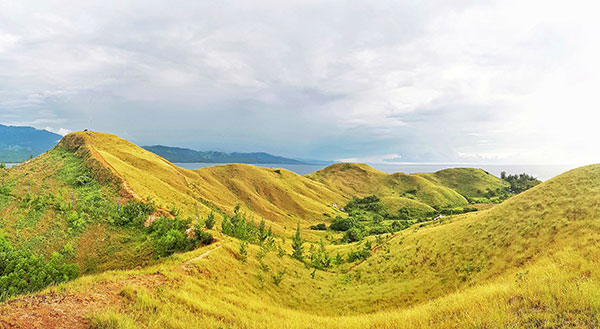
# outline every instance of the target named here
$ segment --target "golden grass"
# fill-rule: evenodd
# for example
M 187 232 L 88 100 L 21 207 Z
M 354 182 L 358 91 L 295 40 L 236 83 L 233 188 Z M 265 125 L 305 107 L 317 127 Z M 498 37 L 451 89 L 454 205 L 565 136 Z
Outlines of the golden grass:
M 126 182 L 132 190 L 142 198 L 151 199 L 164 209 L 177 208 L 184 216 L 195 217 L 196 205 L 200 206 L 200 215 L 205 216 L 216 209 L 222 212 L 231 214 L 234 207 L 238 204 L 242 205 L 242 210 L 256 218 L 263 218 L 271 221 L 276 232 L 283 232 L 288 228 L 294 227 L 297 222 L 309 223 L 320 217 L 323 213 L 336 214 L 337 210 L 331 206 L 336 202 L 344 202 L 344 198 L 331 191 L 321 184 L 283 169 L 275 170 L 240 164 L 217 166 L 195 170 L 187 170 L 178 167 L 158 156 L 122 139 L 112 135 L 97 133 L 77 133 L 85 135 L 91 148 L 95 149 L 102 157 Z
M 509 186 L 509 184 L 497 177 L 496 177 L 481 169 L 467 168 L 453 168 L 449 169 L 445 169 L 434 173 L 416 174 L 436 184 L 450 188 L 456 191 L 466 197 L 482 197 L 485 192 L 489 189 L 494 191 L 499 188 L 502 189 Z
M 600 266 L 598 254 L 600 239 L 600 165 L 579 168 L 548 181 L 485 211 L 443 218 L 438 221 L 422 223 L 399 233 L 360 265 L 347 264 L 311 275 L 312 270 L 288 256 L 280 258 L 273 250 L 259 261 L 259 246 L 250 245 L 247 264 L 238 259 L 239 240 L 224 237 L 212 245 L 184 254 L 175 255 L 158 264 L 137 270 L 108 272 L 82 278 L 49 290 L 61 294 L 106 290 L 106 294 L 121 296 L 120 308 L 108 302 L 91 314 L 93 327 L 100 328 L 486 328 L 560 328 L 564 327 L 595 328 L 600 325 Z M 189 215 L 188 202 L 196 203 L 200 197 L 224 211 L 242 201 L 246 211 L 272 220 L 281 229 L 302 217 L 307 222 L 322 212 L 336 213 L 329 204 L 355 195 L 377 193 L 390 204 L 429 202 L 461 202 L 462 196 L 447 187 L 441 187 L 418 175 L 386 175 L 363 165 L 335 165 L 326 170 L 304 177 L 282 170 L 280 175 L 272 170 L 243 165 L 220 166 L 194 171 L 180 169 L 149 153 L 143 153 L 134 145 L 104 134 L 93 134 L 91 145 L 135 191 L 144 197 L 149 196 L 166 208 L 171 202 Z M 347 252 L 356 245 L 326 247 L 331 254 Z M 415 201 L 398 194 L 416 186 Z M 286 272 L 278 285 L 271 277 L 281 271 Z M 285 247 L 290 252 L 289 238 Z
M 356 196 L 365 196 L 374 194 L 380 197 L 409 197 L 426 204 L 430 206 L 438 206 L 442 207 L 449 206 L 453 207 L 468 204 L 467 200 L 461 195 L 455 191 L 447 187 L 435 184 L 424 178 L 417 175 L 409 175 L 401 173 L 397 173 L 389 175 L 363 164 L 338 163 L 306 176 L 323 184 L 349 198 Z
M 349 270 L 350 264 L 324 272 L 319 270 L 313 280 L 311 270 L 287 256 L 280 258 L 272 251 L 261 261 L 257 260 L 258 246 L 250 246 L 248 263 L 241 263 L 237 257 L 237 239 L 225 238 L 214 245 L 169 258 L 164 263 L 136 271 L 104 273 L 98 276 L 83 278 L 54 289 L 60 291 L 85 291 L 108 280 L 119 282 L 131 277 L 165 277 L 157 289 L 133 285 L 124 297 L 125 308 L 117 311 L 108 305 L 92 317 L 97 327 L 196 328 L 230 327 L 235 328 L 535 328 L 596 328 L 600 323 L 600 265 L 598 255 L 600 224 L 597 220 L 600 195 L 600 166 L 588 166 L 566 173 L 483 213 L 459 215 L 403 231 L 362 264 Z M 282 283 L 277 286 L 271 279 L 271 274 L 286 271 Z M 328 246 L 329 251 L 346 251 L 353 246 Z M 196 258 L 209 250 L 214 250 L 201 260 Z

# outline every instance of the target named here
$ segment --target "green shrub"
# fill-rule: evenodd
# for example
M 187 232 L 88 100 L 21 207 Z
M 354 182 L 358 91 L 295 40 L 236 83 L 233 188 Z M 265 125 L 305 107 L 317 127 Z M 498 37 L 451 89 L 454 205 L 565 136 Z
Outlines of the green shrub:
M 121 216 L 117 216 L 114 220 L 114 224 L 121 226 L 129 226 L 142 227 L 147 218 L 155 211 L 155 206 L 151 203 L 146 203 L 138 201 L 131 201 L 126 204 L 122 209 Z
M 323 230 L 321 231 L 327 230 L 327 227 L 325 223 L 319 223 L 319 224 L 311 226 L 310 227 L 311 230 Z
M 348 243 L 359 241 L 363 239 L 363 231 L 357 228 L 351 228 L 345 232 L 343 237 L 342 240 L 343 242 Z
M 349 213 L 353 211 L 359 210 L 376 213 L 383 213 L 385 207 L 380 203 L 380 199 L 374 195 L 363 198 L 359 198 L 355 197 L 344 207 L 344 210 Z
M 284 276 L 286 272 L 284 271 L 280 271 L 276 274 L 272 275 L 272 277 L 273 281 L 276 286 L 280 286 L 278 285 L 282 282 L 283 276 Z
M 212 243 L 213 241 L 213 237 L 211 233 L 205 231 L 201 228 L 197 226 L 196 226 L 194 230 L 194 237 L 199 245 L 208 245 Z
M 0 301 L 18 294 L 35 292 L 44 288 L 49 285 L 71 280 L 77 277 L 79 273 L 77 266 L 63 263 L 64 257 L 58 253 L 53 253 L 49 262 L 45 262 L 43 257 L 34 255 L 29 249 L 25 248 L 14 249 L 10 243 L 4 236 L 0 235 L 0 257 L 3 259 L 0 262 Z
M 205 227 L 208 229 L 212 229 L 214 226 L 216 222 L 215 218 L 214 213 L 211 212 L 208 216 L 205 221 Z
M 337 216 L 336 218 L 331 224 L 329 228 L 336 231 L 347 231 L 352 228 L 358 228 L 362 227 L 362 226 L 359 220 L 355 217 L 351 216 L 346 218 L 342 218 L 341 216 Z
M 161 257 L 166 257 L 176 252 L 191 250 L 196 244 L 194 240 L 193 240 L 185 233 L 191 222 L 190 220 L 171 219 L 163 217 L 160 217 L 152 222 L 152 224 L 147 228 L 147 232 L 149 233 L 155 255 Z
M 70 230 L 72 230 L 76 232 L 80 232 L 84 229 L 85 225 L 85 220 L 78 212 L 74 211 L 71 211 L 67 216 L 67 224 Z
M 240 260 L 244 263 L 246 262 L 248 254 L 248 248 L 247 250 L 248 243 L 245 241 L 240 241 L 239 253 L 240 255 Z

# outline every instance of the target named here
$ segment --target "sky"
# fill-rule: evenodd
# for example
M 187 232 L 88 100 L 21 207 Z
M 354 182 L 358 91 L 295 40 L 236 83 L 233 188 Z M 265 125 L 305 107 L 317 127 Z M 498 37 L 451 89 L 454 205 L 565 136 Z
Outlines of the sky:
M 592 1 L 471 1 L 467 0 L 397 1 L 151 1 L 42 1 L 0 1 L 0 124 L 33 126 L 63 134 L 87 128 L 115 134 L 141 145 L 159 144 L 231 152 L 263 151 L 288 157 L 380 163 L 420 162 L 449 163 L 582 164 L 600 162 L 596 141 L 600 139 L 600 33 L 599 6 Z

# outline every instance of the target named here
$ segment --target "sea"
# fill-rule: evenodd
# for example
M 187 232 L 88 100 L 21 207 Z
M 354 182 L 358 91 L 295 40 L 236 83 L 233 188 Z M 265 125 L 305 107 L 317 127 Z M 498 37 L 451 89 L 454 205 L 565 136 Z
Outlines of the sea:
M 567 171 L 578 167 L 580 165 L 517 165 L 509 164 L 505 165 L 491 164 L 438 164 L 412 163 L 410 164 L 368 164 L 372 167 L 389 174 L 400 172 L 409 174 L 418 173 L 430 173 L 449 168 L 477 168 L 482 169 L 498 177 L 503 170 L 508 174 L 518 174 L 525 173 L 533 176 L 543 181 L 547 180 Z M 306 175 L 329 166 L 325 164 L 251 164 L 256 166 L 274 169 L 275 168 L 281 168 L 289 170 L 300 175 Z M 187 169 L 197 169 L 220 165 L 225 165 L 225 163 L 174 163 L 179 167 Z M 18 163 L 6 163 L 8 168 L 18 165 Z
M 508 174 L 518 174 L 525 173 L 533 176 L 543 181 L 547 180 L 567 171 L 578 167 L 578 165 L 516 165 L 478 164 L 414 164 L 368 164 L 372 167 L 389 174 L 400 172 L 409 174 L 418 173 L 430 173 L 449 168 L 477 168 L 482 169 L 498 177 L 504 171 Z M 281 168 L 286 169 L 301 175 L 310 174 L 329 165 L 299 164 L 252 164 L 256 166 L 268 168 Z M 218 165 L 225 165 L 216 163 L 174 163 L 180 167 L 187 169 L 198 169 Z

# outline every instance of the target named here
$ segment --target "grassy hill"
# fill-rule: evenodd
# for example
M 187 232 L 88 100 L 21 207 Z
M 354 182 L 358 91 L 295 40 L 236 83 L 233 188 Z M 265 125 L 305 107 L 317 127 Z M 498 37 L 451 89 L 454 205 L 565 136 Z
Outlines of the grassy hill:
M 391 212 L 399 208 L 399 205 L 410 207 L 417 212 L 426 209 L 463 206 L 469 203 L 461 194 L 451 188 L 424 178 L 419 175 L 410 175 L 399 173 L 389 175 L 363 164 L 339 163 L 325 168 L 307 176 L 311 179 L 323 184 L 345 197 L 376 195 L 384 200 L 384 203 L 392 208 Z
M 487 190 L 503 189 L 509 186 L 509 184 L 481 169 L 465 168 L 453 168 L 443 170 L 433 173 L 418 174 L 418 176 L 422 177 L 436 184 L 451 188 L 467 198 L 483 197 Z
M 596 243 L 600 240 L 597 202 L 600 198 L 600 165 L 581 168 L 552 179 L 487 210 L 419 223 L 402 231 L 371 236 L 357 243 L 341 244 L 332 231 L 310 231 L 309 226 L 345 213 L 333 207 L 334 202 L 344 206 L 351 198 L 377 195 L 389 213 L 407 207 L 424 213 L 440 207 L 464 206 L 472 192 L 505 185 L 481 171 L 462 169 L 427 175 L 386 174 L 362 164 L 336 164 L 304 177 L 282 169 L 268 169 L 239 164 L 184 170 L 156 155 L 115 136 L 99 133 L 84 132 L 67 135 L 54 149 L 20 166 L 0 171 L 0 229 L 16 249 L 31 250 L 51 262 L 57 253 L 65 263 L 75 263 L 84 277 L 37 294 L 15 298 L 0 305 L 0 327 L 53 327 L 140 328 L 209 328 L 220 327 L 280 328 L 508 327 L 556 327 L 574 325 L 595 327 L 595 312 L 600 305 Z M 183 233 L 167 229 L 158 235 L 144 225 L 159 217 L 194 220 L 197 209 L 203 217 L 213 212 L 218 224 L 210 231 L 217 241 L 207 246 L 166 258 L 157 258 L 157 243 L 167 243 Z M 238 239 L 221 234 L 219 222 L 235 213 L 244 213 L 251 224 L 264 218 L 275 234 L 245 245 Z M 304 241 L 303 262 L 290 257 L 297 223 Z M 26 286 L 29 279 L 25 273 L 21 278 Z M 143 212 L 150 203 L 156 206 Z
M 346 263 L 316 272 L 288 256 L 279 256 L 276 251 L 265 251 L 259 246 L 250 244 L 247 262 L 241 261 L 237 239 L 224 238 L 214 244 L 192 252 L 174 256 L 162 263 L 138 270 L 106 273 L 97 276 L 85 277 L 38 294 L 10 301 L 0 308 L 0 324 L 16 325 L 25 323 L 21 316 L 50 321 L 72 321 L 72 327 L 119 328 L 205 328 L 224 327 L 247 328 L 433 328 L 518 328 L 527 327 L 550 328 L 594 328 L 599 325 L 600 295 L 600 266 L 597 255 L 600 230 L 598 201 L 600 197 L 600 165 L 576 169 L 546 182 L 487 211 L 457 216 L 423 224 L 378 242 L 373 240 L 372 256 L 363 262 Z M 345 253 L 362 246 L 350 245 L 326 246 L 330 253 Z M 48 309 L 61 311 L 49 318 Z M 289 243 L 284 247 L 289 255 Z

